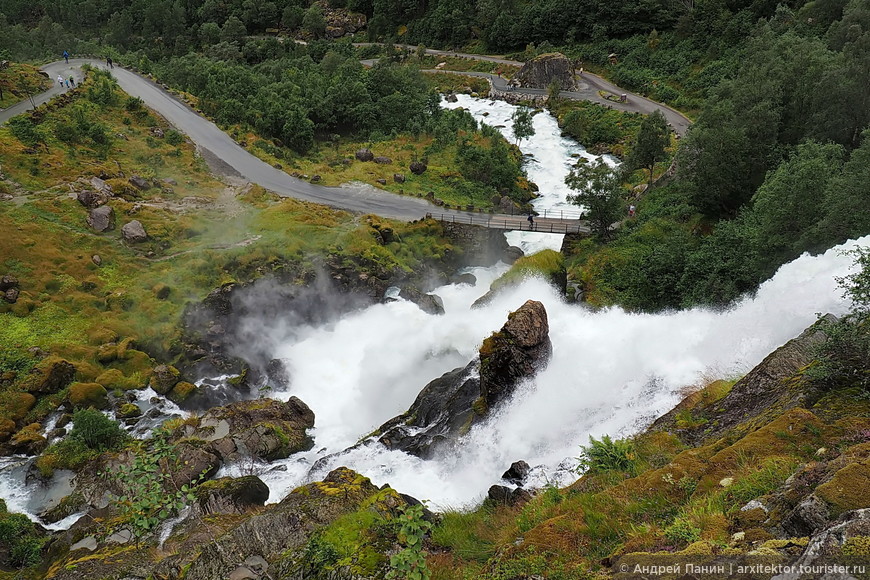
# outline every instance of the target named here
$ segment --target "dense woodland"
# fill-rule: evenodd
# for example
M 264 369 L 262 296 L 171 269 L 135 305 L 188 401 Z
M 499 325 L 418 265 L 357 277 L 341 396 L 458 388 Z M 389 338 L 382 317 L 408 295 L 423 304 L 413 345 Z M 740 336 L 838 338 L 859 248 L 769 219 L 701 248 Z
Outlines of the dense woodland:
M 653 310 L 703 304 L 724 305 L 769 277 L 778 266 L 805 251 L 817 252 L 870 231 L 870 214 L 867 210 L 870 144 L 864 131 L 870 124 L 870 11 L 865 0 L 787 3 L 759 2 L 522 2 L 444 0 L 427 4 L 395 0 L 331 2 L 330 7 L 361 11 L 369 17 L 368 38 L 487 50 L 517 50 L 526 58 L 556 46 L 625 86 L 695 112 L 698 121 L 677 149 L 678 178 L 638 200 L 639 212 L 607 245 L 589 240 L 577 247 L 572 274 L 586 283 L 592 303 L 620 303 L 632 309 Z M 401 134 L 436 135 L 440 144 L 461 142 L 460 170 L 490 190 L 520 195 L 514 187 L 520 172 L 516 156 L 492 133 L 475 137 L 475 123 L 460 113 L 444 113 L 419 73 L 387 62 L 368 71 L 359 65 L 360 51 L 347 44 L 317 41 L 303 48 L 262 34 L 269 28 L 312 31 L 322 24 L 322 5 L 280 1 L 175 2 L 20 2 L 5 2 L 0 20 L 0 48 L 16 58 L 48 58 L 65 50 L 111 53 L 200 98 L 203 110 L 224 124 L 240 124 L 301 154 L 336 134 L 380 139 Z M 608 53 L 618 53 L 618 64 L 608 64 Z

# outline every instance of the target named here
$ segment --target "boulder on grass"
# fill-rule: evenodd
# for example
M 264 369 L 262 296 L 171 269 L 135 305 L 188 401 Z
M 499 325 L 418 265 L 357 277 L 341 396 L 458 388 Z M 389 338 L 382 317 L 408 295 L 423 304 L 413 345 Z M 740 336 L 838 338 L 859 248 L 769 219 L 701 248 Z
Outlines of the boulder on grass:
M 89 226 L 94 230 L 100 233 L 114 229 L 115 225 L 115 214 L 113 208 L 107 205 L 102 206 L 91 210 L 86 220 Z
M 134 220 L 122 226 L 121 230 L 122 238 L 129 243 L 140 243 L 145 241 L 148 239 L 148 235 L 143 225 L 138 220 Z

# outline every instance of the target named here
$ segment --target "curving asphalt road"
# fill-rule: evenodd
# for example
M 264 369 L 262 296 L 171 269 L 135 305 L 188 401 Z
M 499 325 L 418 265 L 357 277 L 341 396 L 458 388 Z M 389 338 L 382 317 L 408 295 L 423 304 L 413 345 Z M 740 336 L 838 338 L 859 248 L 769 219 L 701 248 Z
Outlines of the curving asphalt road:
M 523 216 L 516 216 L 449 210 L 437 207 L 422 199 L 393 194 L 367 185 L 332 187 L 319 186 L 293 177 L 255 157 L 236 143 L 222 130 L 152 81 L 130 71 L 117 67 L 111 71 L 122 89 L 129 94 L 141 98 L 145 104 L 167 119 L 175 128 L 184 133 L 198 146 L 204 156 L 218 159 L 241 177 L 281 196 L 322 204 L 358 213 L 370 213 L 401 220 L 416 220 L 435 213 L 443 220 L 474 224 L 499 229 L 530 229 Z M 72 75 L 78 80 L 83 77 L 81 66 L 87 64 L 99 69 L 106 69 L 104 62 L 91 59 L 70 59 L 70 63 L 54 62 L 42 68 L 53 80 L 59 75 L 67 78 Z M 542 219 L 536 219 L 538 231 L 568 232 L 587 231 L 586 226 L 575 219 Z M 0 112 L 0 124 L 30 108 L 29 100 Z M 52 88 L 35 99 L 37 103 L 43 103 L 64 90 L 56 82 Z
M 685 134 L 692 122 L 684 115 L 675 109 L 642 96 L 628 91 L 593 73 L 586 72 L 575 77 L 579 86 L 577 91 L 561 91 L 560 96 L 569 99 L 595 102 L 622 111 L 649 114 L 657 110 L 662 113 L 677 135 L 681 136 Z M 513 66 L 522 67 L 525 63 L 496 56 L 475 54 L 433 49 L 426 49 L 427 54 L 438 56 L 450 56 Z M 488 73 L 476 72 L 458 72 L 443 70 L 427 70 L 426 72 L 440 72 L 488 78 L 498 90 L 507 90 L 507 83 L 505 79 Z M 627 103 L 622 103 L 608 100 L 600 96 L 598 91 L 619 95 L 627 94 Z M 544 89 L 514 88 L 512 91 L 535 96 L 545 95 L 549 92 Z M 411 50 L 417 50 L 415 45 L 394 45 Z M 378 43 L 355 43 L 354 46 L 367 46 L 378 45 Z M 373 59 L 363 63 L 374 63 Z

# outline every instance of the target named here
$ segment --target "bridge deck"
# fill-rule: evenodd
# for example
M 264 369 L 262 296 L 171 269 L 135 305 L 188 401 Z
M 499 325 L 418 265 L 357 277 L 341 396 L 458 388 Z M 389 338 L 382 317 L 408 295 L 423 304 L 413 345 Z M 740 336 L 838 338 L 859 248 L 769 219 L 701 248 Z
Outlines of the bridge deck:
M 430 213 L 426 216 L 444 222 L 469 224 L 493 229 L 530 231 L 561 234 L 572 233 L 587 233 L 591 231 L 586 220 L 536 217 L 533 224 L 528 223 L 526 216 L 520 215 L 490 214 L 466 212 L 452 212 L 450 213 Z

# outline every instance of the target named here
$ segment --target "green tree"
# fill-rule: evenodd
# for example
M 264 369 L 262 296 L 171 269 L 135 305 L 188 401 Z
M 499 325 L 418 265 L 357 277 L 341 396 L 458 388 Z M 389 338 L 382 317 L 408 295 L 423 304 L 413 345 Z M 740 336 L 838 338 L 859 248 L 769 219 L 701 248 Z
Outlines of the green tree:
M 221 30 L 221 40 L 239 45 L 247 34 L 247 30 L 243 22 L 237 16 L 230 16 L 225 22 Z
M 288 30 L 296 30 L 301 26 L 305 15 L 304 9 L 297 5 L 288 5 L 284 10 L 282 14 L 282 23 Z
M 221 28 L 216 22 L 206 22 L 199 28 L 199 37 L 201 42 L 204 46 L 213 45 L 219 42 L 221 34 Z
M 670 131 L 664 115 L 657 110 L 645 118 L 642 122 L 634 145 L 627 161 L 628 166 L 634 168 L 644 168 L 648 170 L 648 188 L 652 185 L 655 164 L 665 158 L 670 139 Z
M 319 39 L 325 35 L 326 29 L 326 21 L 321 8 L 318 4 L 313 4 L 305 13 L 302 24 L 303 28 L 313 36 L 314 38 Z
M 623 211 L 622 188 L 619 173 L 611 168 L 600 159 L 594 164 L 585 159 L 581 159 L 574 167 L 565 179 L 565 184 L 578 193 L 568 197 L 571 202 L 586 209 L 590 225 L 600 238 L 609 239 L 611 235 L 611 226 L 621 218 Z
M 295 151 L 304 155 L 310 150 L 314 143 L 314 124 L 303 111 L 297 107 L 293 107 L 286 111 L 286 120 L 282 130 L 282 139 L 286 145 Z
M 515 110 L 511 117 L 512 121 L 512 128 L 516 141 L 517 146 L 524 139 L 534 136 L 535 132 L 533 124 L 533 112 L 527 107 L 521 106 Z

